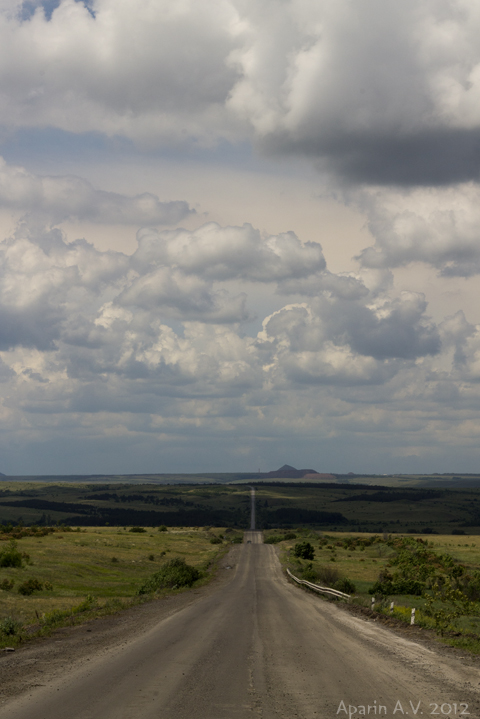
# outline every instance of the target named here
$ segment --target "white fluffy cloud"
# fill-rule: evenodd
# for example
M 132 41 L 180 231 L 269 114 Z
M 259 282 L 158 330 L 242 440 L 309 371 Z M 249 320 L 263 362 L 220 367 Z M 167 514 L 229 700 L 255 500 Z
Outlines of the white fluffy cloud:
M 392 268 L 405 266 L 413 262 L 422 262 L 437 268 L 442 275 L 466 277 L 480 273 L 480 188 L 472 182 L 456 186 L 443 188 L 417 188 L 403 191 L 378 188 L 363 190 L 357 201 L 367 214 L 370 229 L 376 240 L 376 245 L 361 251 L 360 260 L 364 266 L 372 268 Z
M 185 201 L 161 202 L 158 197 L 150 193 L 145 193 L 132 197 L 96 189 L 85 179 L 75 176 L 39 176 L 28 172 L 23 168 L 9 165 L 0 157 L 0 207 L 15 209 L 49 218 L 54 224 L 70 219 L 81 220 L 104 224 L 159 225 L 170 225 L 180 222 L 193 212 Z
M 247 223 L 242 227 L 221 227 L 215 223 L 208 223 L 194 232 L 176 230 L 160 232 L 148 229 L 141 230 L 138 235 L 138 249 L 132 259 L 136 267 L 143 269 L 160 264 L 174 265 L 189 275 L 198 275 L 208 280 L 224 280 L 239 279 L 257 282 L 283 282 L 306 279 L 323 271 L 326 265 L 321 246 L 317 243 L 310 242 L 302 244 L 293 232 L 264 238 L 260 232 Z
M 136 253 L 100 252 L 84 240 L 68 241 L 57 228 L 41 232 L 22 222 L 15 235 L 0 245 L 0 330 L 2 358 L 0 392 L 7 426 L 22 426 L 32 442 L 35 436 L 51 435 L 53 424 L 62 423 L 78 436 L 88 426 L 108 443 L 108 437 L 132 433 L 135 437 L 189 435 L 195 428 L 202 433 L 232 431 L 251 437 L 251 433 L 281 434 L 287 416 L 300 433 L 306 429 L 297 412 L 318 413 L 319 407 L 331 417 L 353 412 L 352 403 L 367 401 L 352 393 L 368 387 L 381 394 L 383 402 L 391 403 L 399 375 L 407 373 L 410 385 L 426 372 L 423 363 L 447 362 L 453 343 L 460 348 L 448 371 L 451 381 L 461 370 L 465 381 L 475 381 L 476 344 L 468 345 L 476 330 L 454 320 L 440 329 L 429 320 L 424 296 L 409 292 L 396 299 L 383 291 L 367 289 L 359 277 L 329 274 L 319 244 L 301 244 L 295 235 L 263 236 L 250 226 L 224 227 L 210 223 L 193 232 L 140 230 Z M 279 309 L 266 317 L 257 337 L 246 334 L 250 312 L 248 292 L 237 295 L 231 289 L 242 279 L 246 287 L 261 284 L 277 297 Z M 294 282 L 297 297 L 306 287 L 302 300 L 283 306 L 284 282 Z M 471 369 L 458 369 L 461 347 Z M 346 399 L 343 394 L 347 387 L 352 394 Z M 311 294 L 314 280 L 318 292 Z

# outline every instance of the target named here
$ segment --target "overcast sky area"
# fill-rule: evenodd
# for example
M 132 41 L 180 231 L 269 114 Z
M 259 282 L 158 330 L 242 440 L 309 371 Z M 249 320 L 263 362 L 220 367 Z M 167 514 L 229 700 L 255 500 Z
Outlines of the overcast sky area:
M 101 0 L 0 0 L 0 471 L 10 475 L 272 470 L 286 463 L 323 472 L 391 473 L 480 472 L 480 3 L 471 0 Z

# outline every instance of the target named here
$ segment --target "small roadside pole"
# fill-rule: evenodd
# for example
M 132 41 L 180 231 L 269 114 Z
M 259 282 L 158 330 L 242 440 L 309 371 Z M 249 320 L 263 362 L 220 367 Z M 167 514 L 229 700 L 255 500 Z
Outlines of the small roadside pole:
M 415 608 L 412 608 L 411 613 L 411 625 L 414 625 L 415 623 Z
M 372 597 L 371 602 L 371 610 L 374 611 L 375 607 L 375 597 Z
M 390 613 L 393 613 L 394 606 L 394 602 L 393 600 L 390 604 Z

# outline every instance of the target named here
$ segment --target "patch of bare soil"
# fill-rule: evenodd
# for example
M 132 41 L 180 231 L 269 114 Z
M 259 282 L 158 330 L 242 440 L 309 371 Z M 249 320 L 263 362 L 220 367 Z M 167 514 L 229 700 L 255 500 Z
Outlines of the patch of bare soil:
M 94 656 L 116 645 L 122 645 L 142 633 L 147 631 L 157 623 L 204 597 L 216 591 L 234 576 L 240 547 L 235 545 L 218 563 L 218 567 L 212 580 L 206 585 L 132 607 L 113 615 L 92 620 L 81 625 L 66 627 L 57 630 L 48 638 L 34 639 L 19 647 L 13 652 L 0 652 L 0 704 L 4 703 L 6 699 L 18 696 L 37 686 L 46 685 L 64 671 L 88 662 Z

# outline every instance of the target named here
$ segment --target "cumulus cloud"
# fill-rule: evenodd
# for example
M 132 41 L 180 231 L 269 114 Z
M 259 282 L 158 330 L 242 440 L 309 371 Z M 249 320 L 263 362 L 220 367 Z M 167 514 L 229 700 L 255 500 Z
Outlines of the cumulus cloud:
M 320 244 L 311 242 L 302 244 L 293 232 L 263 238 L 260 232 L 248 224 L 238 227 L 222 227 L 212 222 L 204 225 L 195 231 L 177 230 L 159 232 L 148 228 L 138 232 L 138 249 L 131 259 L 136 267 L 143 268 L 165 263 L 174 265 L 187 274 L 198 275 L 210 280 L 222 280 L 241 279 L 256 282 L 281 282 L 306 278 L 322 271 L 327 267 Z
M 96 189 L 85 179 L 75 176 L 38 176 L 28 172 L 24 168 L 9 165 L 0 157 L 0 207 L 16 209 L 46 217 L 54 224 L 70 219 L 84 220 L 103 224 L 162 225 L 176 224 L 194 212 L 185 201 L 161 202 L 158 197 L 150 193 L 145 193 L 132 197 Z
M 417 188 L 403 191 L 374 188 L 363 190 L 357 197 L 358 204 L 366 212 L 370 230 L 375 238 L 375 246 L 364 249 L 359 257 L 363 266 L 370 268 L 392 268 L 405 266 L 413 262 L 422 262 L 436 267 L 441 275 L 469 277 L 480 272 L 480 192 L 477 184 L 468 183 L 446 188 Z
M 14 235 L 0 244 L 0 318 L 3 349 L 19 346 L 53 350 L 65 344 L 103 352 L 120 367 L 125 356 L 125 342 L 131 343 L 134 336 L 145 336 L 150 344 L 156 335 L 158 322 L 172 320 L 203 325 L 238 325 L 251 319 L 247 293 L 233 290 L 240 281 L 262 284 L 277 293 L 280 307 L 281 296 L 290 290 L 307 298 L 303 305 L 292 305 L 265 320 L 265 341 L 283 344 L 286 332 L 294 352 L 321 348 L 326 341 L 358 354 L 381 360 L 392 357 L 408 359 L 438 352 L 437 330 L 426 318 L 426 303 L 423 297 L 411 294 L 395 300 L 370 292 L 358 277 L 337 275 L 328 272 L 320 245 L 310 242 L 302 244 L 293 233 L 264 237 L 251 226 L 224 227 L 211 222 L 194 231 L 178 230 L 161 231 L 148 229 L 138 231 L 138 249 L 130 255 L 118 252 L 100 252 L 83 239 L 69 242 L 58 228 L 38 230 L 38 226 L 24 221 L 19 224 Z
M 97 442 L 124 461 L 127 453 L 139 462 L 135 447 L 175 447 L 183 453 L 202 437 L 208 448 L 231 436 L 235 448 L 263 443 L 284 449 L 297 441 L 334 441 L 335 436 L 347 437 L 361 454 L 358 437 L 384 431 L 390 454 L 404 446 L 449 446 L 448 423 L 473 446 L 478 438 L 469 418 L 480 408 L 480 329 L 459 313 L 437 325 L 429 318 L 425 296 L 414 292 L 395 296 L 388 282 L 377 282 L 372 292 L 357 276 L 330 273 L 318 245 L 300 242 L 293 234 L 265 236 L 250 226 L 226 227 L 210 223 L 196 230 L 139 231 L 136 253 L 101 252 L 84 240 L 68 241 L 59 229 L 43 229 L 24 221 L 0 247 L 0 427 L 35 444 L 64 436 L 65 446 Z M 250 306 L 249 289 L 260 287 L 279 308 L 265 316 L 260 333 L 249 332 Z M 285 303 L 288 286 L 294 293 L 293 302 Z

